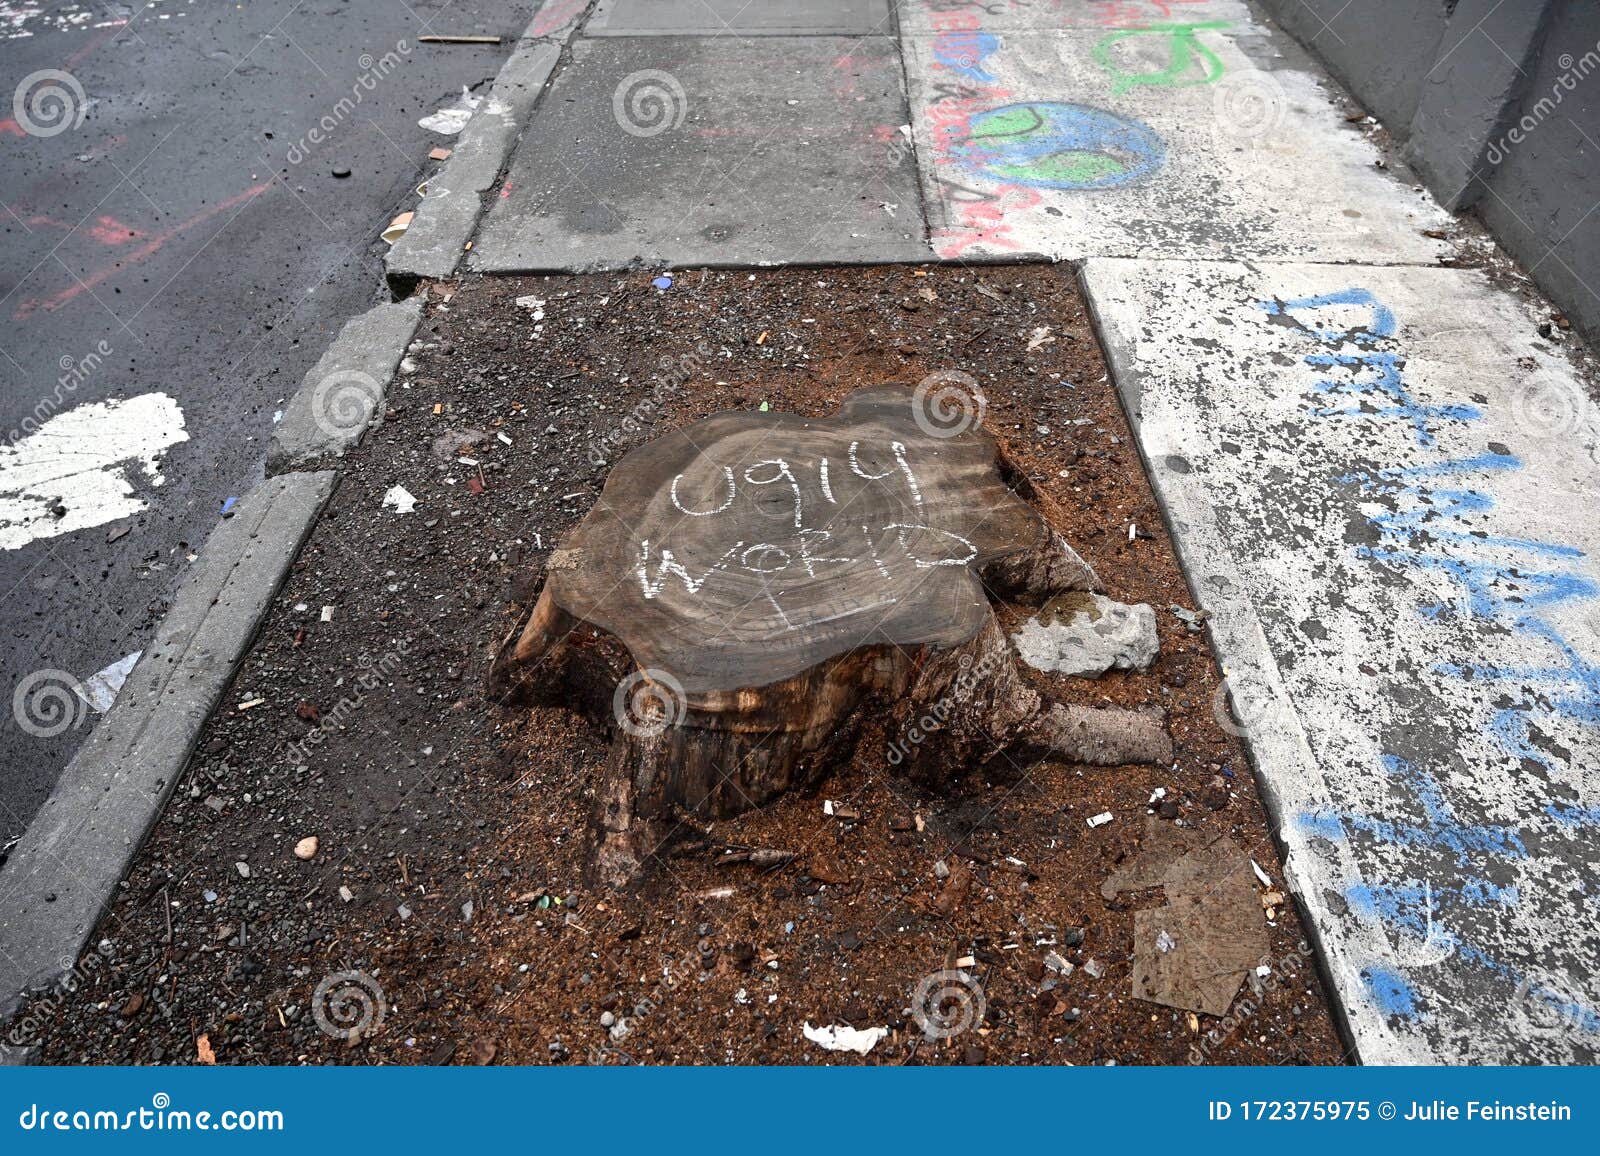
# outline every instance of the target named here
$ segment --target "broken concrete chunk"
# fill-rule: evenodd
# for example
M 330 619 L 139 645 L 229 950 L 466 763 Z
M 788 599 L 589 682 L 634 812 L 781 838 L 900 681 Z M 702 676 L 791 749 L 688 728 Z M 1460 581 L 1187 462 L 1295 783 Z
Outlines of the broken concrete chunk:
M 1158 647 L 1155 612 L 1148 604 L 1126 605 L 1092 592 L 1073 592 L 1048 600 L 1037 615 L 1027 620 L 1012 640 L 1021 658 L 1040 671 L 1095 677 L 1111 669 L 1144 669 L 1155 658 Z

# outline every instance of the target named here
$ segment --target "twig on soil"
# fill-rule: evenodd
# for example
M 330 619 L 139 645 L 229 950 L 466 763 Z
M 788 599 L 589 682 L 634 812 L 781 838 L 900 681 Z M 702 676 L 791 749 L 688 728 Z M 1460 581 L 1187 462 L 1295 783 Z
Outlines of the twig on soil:
M 742 848 L 740 849 L 724 849 L 724 853 L 716 861 L 715 866 L 743 863 L 762 868 L 785 865 L 800 856 L 797 852 L 773 848 Z

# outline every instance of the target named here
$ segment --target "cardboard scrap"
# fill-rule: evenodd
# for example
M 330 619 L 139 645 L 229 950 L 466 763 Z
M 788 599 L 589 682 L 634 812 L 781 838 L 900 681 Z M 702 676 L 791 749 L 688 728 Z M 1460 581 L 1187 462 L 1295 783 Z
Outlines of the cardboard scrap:
M 1135 912 L 1132 994 L 1137 999 L 1220 1017 L 1226 1014 L 1248 973 L 1269 953 L 1270 947 L 1249 857 L 1230 839 L 1219 834 L 1207 836 L 1150 818 L 1137 856 L 1117 869 L 1101 886 L 1104 897 L 1161 886 L 1167 899 L 1166 905 Z

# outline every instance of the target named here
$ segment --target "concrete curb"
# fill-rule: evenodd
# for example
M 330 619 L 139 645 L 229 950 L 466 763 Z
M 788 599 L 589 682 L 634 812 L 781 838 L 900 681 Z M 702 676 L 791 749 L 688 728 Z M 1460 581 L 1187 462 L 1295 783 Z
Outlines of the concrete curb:
M 454 274 L 484 208 L 482 196 L 495 182 L 533 108 L 560 59 L 562 46 L 559 42 L 524 38 L 502 67 L 485 102 L 471 118 L 444 167 L 429 181 L 427 193 L 419 205 L 408 229 L 391 248 L 385 261 L 387 282 L 395 294 L 410 293 L 422 279 L 447 279 Z
M 0 879 L 0 1017 L 10 1016 L 26 991 L 65 981 L 176 784 L 203 727 L 247 651 L 294 558 L 336 485 L 337 474 L 321 471 L 270 478 L 243 497 L 233 517 L 217 526 L 112 708 L 64 772 L 54 791 L 13 851 Z
M 335 463 L 381 417 L 386 391 L 421 319 L 424 297 L 380 305 L 349 321 L 292 398 L 269 443 L 266 480 L 243 498 L 232 517 L 214 530 L 114 705 L 70 764 L 0 872 L 0 1023 L 10 1019 L 28 993 L 53 988 L 57 996 L 73 991 L 79 958 L 181 775 L 204 726 L 252 645 L 274 597 L 339 481 L 337 471 L 297 472 Z M 560 51 L 589 10 L 590 0 L 545 0 L 496 81 L 489 106 L 495 115 L 475 116 L 438 185 L 483 191 L 495 180 L 525 118 L 559 59 Z M 435 197 L 407 235 L 419 253 L 428 237 L 460 231 L 447 277 L 477 220 L 479 199 L 462 195 L 450 211 L 438 209 L 447 198 Z M 32 1062 L 34 1049 L 0 1045 L 0 1066 Z
M 334 342 L 307 374 L 271 435 L 266 466 L 269 475 L 327 464 L 358 443 L 375 420 L 380 420 L 387 384 L 393 376 L 421 318 L 424 301 L 420 298 L 381 305 L 347 322 Z

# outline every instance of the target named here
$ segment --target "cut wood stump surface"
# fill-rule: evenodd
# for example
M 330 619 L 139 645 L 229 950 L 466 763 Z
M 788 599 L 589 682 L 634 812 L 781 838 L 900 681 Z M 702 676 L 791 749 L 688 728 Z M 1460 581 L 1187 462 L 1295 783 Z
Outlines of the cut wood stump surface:
M 1003 749 L 1022 745 L 1092 765 L 1169 760 L 1170 744 L 1159 712 L 1103 710 L 1043 702 L 1021 679 L 990 602 L 994 598 L 1034 605 L 1062 592 L 1100 588 L 1091 569 L 1051 527 L 1041 498 L 967 409 L 953 412 L 925 391 L 880 385 L 853 393 L 832 418 L 750 411 L 720 413 L 633 450 L 614 466 L 598 502 L 547 560 L 544 584 L 527 622 L 504 643 L 490 671 L 494 697 L 578 707 L 613 727 L 614 741 L 598 792 L 594 870 L 603 883 L 625 886 L 674 841 L 791 790 L 815 786 L 833 760 L 846 756 L 870 715 L 918 736 L 890 757 L 931 786 L 941 789 Z

